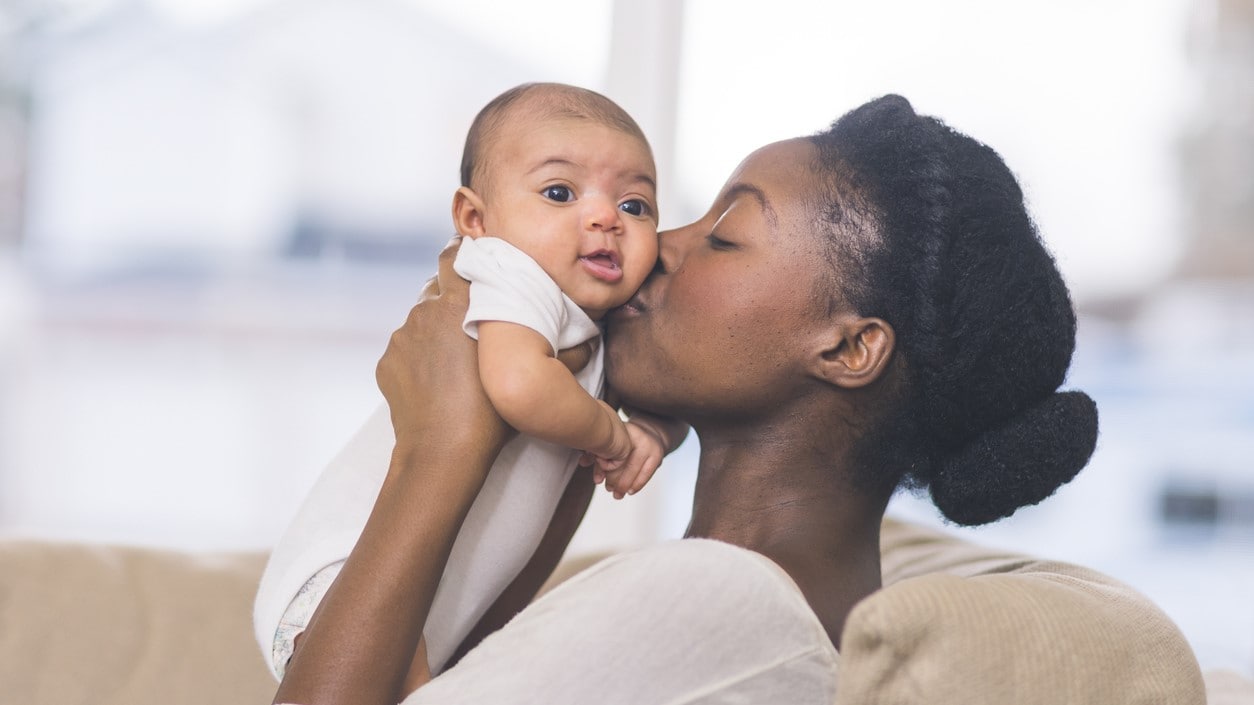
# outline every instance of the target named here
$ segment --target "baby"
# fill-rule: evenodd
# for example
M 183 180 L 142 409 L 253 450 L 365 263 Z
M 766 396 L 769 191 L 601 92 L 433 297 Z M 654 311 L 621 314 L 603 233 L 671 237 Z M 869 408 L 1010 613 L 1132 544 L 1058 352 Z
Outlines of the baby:
M 431 672 L 439 673 L 474 626 L 533 556 L 577 464 L 595 461 L 595 473 L 618 498 L 638 491 L 651 477 L 664 456 L 684 440 L 686 425 L 633 412 L 628 423 L 605 401 L 600 317 L 630 299 L 654 266 L 658 251 L 655 169 L 649 144 L 638 126 L 618 105 L 593 91 L 557 84 L 525 84 L 500 95 L 481 110 L 468 134 L 452 210 L 456 231 L 463 236 L 454 269 L 472 283 L 464 330 L 478 340 L 479 370 L 485 391 L 500 415 L 521 433 L 501 451 L 455 542 L 423 633 Z M 258 590 L 254 612 L 255 634 L 276 676 L 281 678 L 295 644 L 357 539 L 384 479 L 394 439 L 386 406 L 380 408 L 324 471 L 273 552 Z M 590 345 L 590 363 L 573 374 L 557 358 L 558 350 Z
M 563 85 L 526 83 L 489 102 L 472 124 L 463 155 L 461 184 L 453 199 L 454 225 L 464 239 L 453 267 L 471 283 L 471 301 L 464 328 L 479 341 L 479 372 L 486 393 L 501 416 L 521 433 L 592 453 L 617 496 L 640 488 L 660 463 L 670 428 L 657 419 L 636 415 L 625 425 L 614 408 L 592 396 L 597 389 L 584 389 L 556 357 L 556 352 L 599 337 L 597 322 L 607 310 L 625 303 L 641 285 L 657 259 L 657 218 L 654 163 L 648 143 L 636 123 L 619 106 L 594 92 Z

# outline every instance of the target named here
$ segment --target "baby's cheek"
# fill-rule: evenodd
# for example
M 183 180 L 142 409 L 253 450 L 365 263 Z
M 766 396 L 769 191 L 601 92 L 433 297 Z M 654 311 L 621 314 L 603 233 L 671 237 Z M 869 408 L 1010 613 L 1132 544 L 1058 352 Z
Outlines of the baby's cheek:
M 624 269 L 624 281 L 630 288 L 633 294 L 643 283 L 653 269 L 657 261 L 656 250 L 651 256 L 644 256 L 633 258 L 630 265 Z

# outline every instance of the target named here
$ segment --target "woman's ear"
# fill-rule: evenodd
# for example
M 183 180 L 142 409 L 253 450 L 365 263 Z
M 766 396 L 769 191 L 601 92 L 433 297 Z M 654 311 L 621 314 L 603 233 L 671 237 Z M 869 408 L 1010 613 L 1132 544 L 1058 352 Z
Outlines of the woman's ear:
M 454 225 L 458 234 L 475 238 L 482 236 L 485 232 L 484 223 L 485 207 L 482 199 L 476 192 L 465 186 L 458 188 L 454 195 L 452 207 L 452 213 Z
M 880 378 L 886 371 L 895 349 L 895 334 L 892 326 L 880 318 L 851 318 L 837 322 L 835 329 L 829 329 L 829 337 L 813 360 L 812 373 L 817 377 L 840 387 L 850 389 L 863 387 Z

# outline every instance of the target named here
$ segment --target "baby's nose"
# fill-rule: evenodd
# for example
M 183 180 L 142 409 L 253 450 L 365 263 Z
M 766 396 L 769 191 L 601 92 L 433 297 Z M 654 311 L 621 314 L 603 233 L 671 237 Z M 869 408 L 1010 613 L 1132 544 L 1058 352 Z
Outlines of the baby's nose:
M 621 228 L 621 215 L 618 209 L 617 203 L 609 199 L 599 198 L 589 198 L 588 203 L 588 208 L 585 215 L 587 230 L 616 230 Z

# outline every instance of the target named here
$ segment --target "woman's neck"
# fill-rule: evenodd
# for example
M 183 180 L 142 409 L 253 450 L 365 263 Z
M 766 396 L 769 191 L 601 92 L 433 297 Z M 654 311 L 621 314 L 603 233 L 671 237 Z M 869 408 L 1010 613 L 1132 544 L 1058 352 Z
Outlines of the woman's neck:
M 795 580 L 836 646 L 846 617 L 853 604 L 880 587 L 879 529 L 888 497 L 876 498 L 853 487 L 851 470 L 843 452 L 813 440 L 791 439 L 785 434 L 759 433 L 701 434 L 702 451 L 688 536 L 717 539 L 753 550 L 775 561 Z M 830 441 L 831 446 L 842 446 L 841 441 Z

